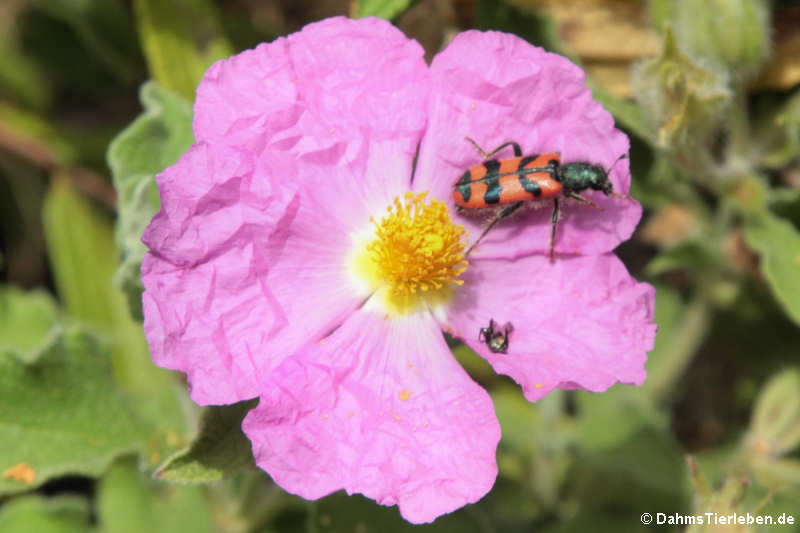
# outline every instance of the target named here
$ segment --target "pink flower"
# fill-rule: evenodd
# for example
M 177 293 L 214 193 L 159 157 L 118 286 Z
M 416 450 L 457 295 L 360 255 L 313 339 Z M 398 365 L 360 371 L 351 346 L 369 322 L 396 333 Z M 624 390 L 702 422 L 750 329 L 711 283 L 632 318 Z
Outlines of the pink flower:
M 558 151 L 564 162 L 587 161 L 608 167 L 628 149 L 628 141 L 584 85 L 582 71 L 564 58 L 538 49 L 511 35 L 471 31 L 460 34 L 427 67 L 421 47 L 383 20 L 334 18 L 214 64 L 198 87 L 194 124 L 197 144 L 157 177 L 163 205 L 143 237 L 150 250 L 143 263 L 145 328 L 155 363 L 187 373 L 192 398 L 199 404 L 225 404 L 259 396 L 260 403 L 243 422 L 258 464 L 287 490 L 312 500 L 341 489 L 398 507 L 409 522 L 426 522 L 485 496 L 496 479 L 495 450 L 501 434 L 490 397 L 455 361 L 440 331 L 462 339 L 501 372 L 514 378 L 532 402 L 557 387 L 602 391 L 617 382 L 641 385 L 645 378 L 644 361 L 654 339 L 652 286 L 635 282 L 611 250 L 630 236 L 640 217 L 640 206 L 631 199 L 587 193 L 603 211 L 566 204 L 556 244 L 557 261 L 547 260 L 551 209 L 528 210 L 499 224 L 465 261 L 466 242 L 478 235 L 485 219 L 455 214 L 451 187 L 462 172 L 482 160 L 464 136 L 490 148 L 514 139 L 529 153 Z M 490 320 L 514 323 L 508 353 L 492 353 L 477 337 Z M 616 192 L 627 193 L 630 177 L 625 159 L 610 174 Z

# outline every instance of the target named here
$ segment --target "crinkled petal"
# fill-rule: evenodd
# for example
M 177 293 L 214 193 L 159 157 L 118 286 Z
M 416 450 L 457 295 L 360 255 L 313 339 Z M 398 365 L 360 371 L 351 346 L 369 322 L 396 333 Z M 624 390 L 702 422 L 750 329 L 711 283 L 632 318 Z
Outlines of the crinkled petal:
M 464 138 L 471 137 L 488 152 L 508 140 L 518 142 L 526 155 L 548 152 L 561 152 L 562 162 L 588 162 L 608 168 L 630 147 L 627 137 L 615 128 L 612 116 L 594 99 L 585 84 L 582 70 L 563 57 L 533 46 L 513 35 L 496 32 L 467 31 L 458 35 L 445 50 L 435 57 L 431 67 L 433 85 L 428 129 L 421 145 L 414 185 L 416 190 L 430 190 L 436 197 L 452 199 L 453 185 L 465 170 L 481 162 L 482 157 Z M 593 191 L 584 193 L 604 209 L 599 211 L 583 205 L 564 205 L 555 248 L 558 253 L 587 255 L 608 252 L 630 237 L 641 215 L 641 207 L 633 199 L 606 197 L 601 193 Z M 543 208 L 526 210 L 497 225 L 475 250 L 474 256 L 511 258 L 531 253 L 548 253 L 551 209 L 549 201 Z M 614 167 L 610 177 L 616 192 L 625 194 L 629 191 L 630 179 L 628 160 L 622 159 Z M 457 221 L 464 224 L 475 239 L 488 218 L 485 214 L 455 215 Z M 514 156 L 509 147 L 496 156 L 501 158 Z
M 368 294 L 353 276 L 348 260 L 361 235 L 372 227 L 370 216 L 381 217 L 395 195 L 403 194 L 410 174 L 412 157 L 383 143 L 372 152 L 382 153 L 380 169 L 362 183 L 354 179 L 347 167 L 295 164 L 304 178 L 300 183 L 283 180 L 283 167 L 277 162 L 270 169 L 263 161 L 281 161 L 254 157 L 243 151 L 224 146 L 200 144 L 192 148 L 178 163 L 156 177 L 162 194 L 162 208 L 145 232 L 144 240 L 151 250 L 143 263 L 145 327 L 154 361 L 161 366 L 187 372 L 193 399 L 200 404 L 228 403 L 256 396 L 258 376 L 266 376 L 289 354 L 329 333 L 360 305 Z
M 226 147 L 198 144 L 187 151 L 177 163 L 156 176 L 161 196 L 161 208 L 145 231 L 143 240 L 150 250 L 142 263 L 144 326 L 153 359 L 157 365 L 187 372 L 194 400 L 199 404 L 236 402 L 257 395 L 259 347 L 264 340 L 269 325 L 275 322 L 279 309 L 278 303 L 262 282 L 268 268 L 267 251 L 270 237 L 297 208 L 296 191 L 269 178 L 277 169 L 269 169 L 247 152 Z
M 607 255 L 559 259 L 552 263 L 545 257 L 533 255 L 515 260 L 485 259 L 474 261 L 464 275 L 465 282 L 449 310 L 442 328 L 463 340 L 488 361 L 498 373 L 509 375 L 521 385 L 526 398 L 534 402 L 554 388 L 582 388 L 595 392 L 604 391 L 616 382 L 641 385 L 646 377 L 644 365 L 647 352 L 652 348 L 656 331 L 653 321 L 655 290 L 648 284 L 635 282 L 617 256 Z M 508 353 L 492 353 L 478 338 L 480 329 L 489 325 L 491 318 L 501 327 L 510 321 L 514 328 L 509 337 Z
M 364 309 L 354 315 L 322 343 L 288 359 L 263 384 L 260 404 L 244 419 L 243 428 L 253 444 L 255 459 L 284 489 L 313 500 L 340 489 L 365 495 L 384 505 L 398 504 L 401 514 L 412 523 L 427 522 L 481 498 L 493 485 L 497 472 L 495 456 L 500 430 L 489 395 L 469 378 L 450 353 L 435 322 L 427 314 L 388 319 Z
M 176 164 L 156 176 L 163 205 L 146 230 L 143 239 L 150 249 L 142 264 L 145 329 L 154 361 L 160 366 L 187 372 L 194 400 L 201 404 L 234 402 L 257 395 L 256 371 L 260 345 L 266 334 L 266 326 L 275 321 L 277 301 L 259 279 L 266 274 L 268 262 L 266 255 L 270 237 L 296 208 L 296 191 L 268 178 L 271 171 L 248 153 L 227 147 L 201 144 L 193 146 Z
M 244 246 L 254 241 L 265 243 L 275 223 L 284 213 L 294 196 L 292 183 L 272 179 L 271 176 L 284 174 L 285 167 L 268 167 L 244 151 L 223 146 L 201 143 L 193 146 L 176 163 L 156 176 L 161 202 L 161 208 L 144 232 L 143 239 L 153 253 L 176 265 L 188 266 L 207 261 L 224 249 Z
M 308 25 L 301 31 L 217 62 L 206 73 L 198 88 L 195 106 L 194 132 L 198 140 L 225 143 L 261 153 L 268 148 L 326 164 L 364 162 L 368 148 L 364 139 L 374 142 L 389 141 L 413 155 L 426 122 L 430 80 L 422 49 L 417 42 L 407 38 L 387 21 L 375 18 L 354 20 L 338 17 Z

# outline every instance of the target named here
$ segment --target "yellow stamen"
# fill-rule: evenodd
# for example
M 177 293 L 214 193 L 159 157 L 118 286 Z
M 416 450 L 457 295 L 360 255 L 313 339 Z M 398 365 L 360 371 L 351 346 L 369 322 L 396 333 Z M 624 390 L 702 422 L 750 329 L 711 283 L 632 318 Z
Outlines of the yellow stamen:
M 465 244 L 461 238 L 466 236 L 463 226 L 453 224 L 445 204 L 439 200 L 425 201 L 426 193 L 415 194 L 408 191 L 402 201 L 398 197 L 387 209 L 388 213 L 379 221 L 370 218 L 375 227 L 374 237 L 358 254 L 356 260 L 361 279 L 366 279 L 374 289 L 385 288 L 388 307 L 393 311 L 403 313 L 412 311 L 426 300 L 448 298 L 452 285 L 460 285 L 464 282 L 456 278 L 466 270 L 468 263 L 464 257 Z

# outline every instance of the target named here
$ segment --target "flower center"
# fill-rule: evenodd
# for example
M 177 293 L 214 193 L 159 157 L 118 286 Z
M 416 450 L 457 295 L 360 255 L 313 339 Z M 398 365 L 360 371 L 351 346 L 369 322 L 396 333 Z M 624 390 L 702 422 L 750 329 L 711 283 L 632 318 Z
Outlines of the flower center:
M 426 192 L 415 194 L 408 191 L 402 201 L 397 197 L 387 209 L 388 213 L 378 222 L 373 218 L 369 219 L 375 226 L 374 239 L 367 243 L 360 256 L 361 272 L 375 289 L 385 288 L 387 292 L 384 296 L 394 311 L 407 312 L 414 309 L 428 297 L 444 298 L 454 284 L 459 285 L 464 282 L 456 278 L 466 270 L 468 263 L 464 257 L 465 244 L 462 240 L 466 233 L 463 226 L 453 224 L 445 204 L 439 200 L 425 201 Z

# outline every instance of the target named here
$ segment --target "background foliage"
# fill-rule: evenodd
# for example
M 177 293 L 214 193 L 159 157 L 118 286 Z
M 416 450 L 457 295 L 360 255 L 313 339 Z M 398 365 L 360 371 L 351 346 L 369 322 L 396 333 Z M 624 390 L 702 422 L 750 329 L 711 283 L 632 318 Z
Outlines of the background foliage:
M 197 532 L 358 531 L 634 531 L 651 529 L 638 521 L 643 512 L 790 514 L 800 523 L 800 232 L 800 8 L 789 1 L 599 0 L 418 0 L 301 1 L 7 0 L 0 7 L 0 443 L 0 532 Z M 395 510 L 340 493 L 313 503 L 286 494 L 255 466 L 238 424 L 252 403 L 201 410 L 188 401 L 182 377 L 152 366 L 141 328 L 140 234 L 160 204 L 152 177 L 192 144 L 191 103 L 199 77 L 213 61 L 334 14 L 385 16 L 423 44 L 430 59 L 455 32 L 472 27 L 511 32 L 583 64 L 595 93 L 631 137 L 635 197 L 645 205 L 645 217 L 633 239 L 617 250 L 634 275 L 657 286 L 658 339 L 648 362 L 648 380 L 642 388 L 616 386 L 604 394 L 559 391 L 533 405 L 462 344 L 452 348 L 476 380 L 490 390 L 504 432 L 498 455 L 501 475 L 493 491 L 480 502 L 417 529 L 403 522 Z

